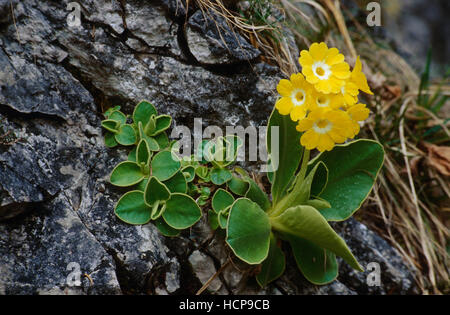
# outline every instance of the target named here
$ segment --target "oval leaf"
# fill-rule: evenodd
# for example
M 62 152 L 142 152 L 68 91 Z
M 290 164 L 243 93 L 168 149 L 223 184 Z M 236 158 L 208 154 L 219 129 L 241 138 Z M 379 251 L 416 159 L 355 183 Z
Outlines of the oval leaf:
M 150 206 L 154 206 L 155 202 L 164 201 L 168 200 L 170 197 L 170 192 L 167 187 L 163 184 L 155 177 L 151 177 L 147 184 L 147 185 L 145 189 L 145 202 Z
M 320 247 L 309 241 L 292 235 L 286 235 L 286 239 L 290 244 L 298 267 L 307 280 L 317 285 L 321 285 L 329 283 L 335 280 L 338 275 L 338 264 L 334 253 L 326 249 Z
M 170 237 L 174 237 L 179 235 L 180 234 L 180 230 L 175 229 L 170 226 L 166 223 L 162 217 L 160 217 L 154 221 L 155 226 L 156 226 L 161 233 L 162 234 L 165 236 Z
M 246 181 L 235 176 L 233 176 L 231 180 L 227 183 L 229 189 L 235 194 L 241 196 L 245 196 L 249 188 L 249 183 Z
M 119 144 L 127 146 L 127 145 L 131 145 L 135 144 L 136 140 L 136 135 L 135 131 L 131 125 L 122 125 L 120 128 L 119 133 L 116 134 L 115 137 L 116 140 Z
M 140 139 L 145 139 L 149 148 L 150 151 L 159 151 L 160 149 L 160 147 L 157 141 L 152 137 L 147 136 L 145 133 L 141 122 L 139 122 L 138 125 L 138 131 Z
M 161 133 L 169 128 L 172 122 L 172 117 L 168 115 L 161 115 L 157 117 L 156 118 L 156 125 L 155 129 L 152 134 L 153 136 L 157 135 Z
M 280 115 L 278 110 L 274 109 L 269 119 L 266 138 L 268 151 L 270 155 L 271 163 L 275 169 L 273 177 L 272 190 L 271 188 L 273 203 L 276 204 L 286 193 L 288 187 L 298 168 L 302 156 L 303 148 L 300 144 L 301 133 L 296 130 L 296 123 L 291 120 L 289 115 Z M 273 127 L 278 127 L 279 135 L 278 139 L 274 134 L 273 145 L 278 144 L 272 148 L 272 141 Z
M 259 264 L 267 257 L 269 250 L 271 227 L 267 214 L 259 207 L 257 203 L 245 198 L 239 198 L 232 206 L 228 220 L 226 241 L 237 257 L 250 264 Z
M 102 127 L 111 132 L 115 133 L 119 132 L 118 131 L 119 124 L 116 121 L 112 120 L 103 120 L 101 123 Z
M 211 181 L 216 185 L 220 185 L 224 184 L 230 180 L 231 180 L 232 176 L 231 172 L 227 169 L 223 168 L 214 168 L 211 172 Z
M 278 246 L 276 237 L 271 232 L 270 243 L 270 247 L 268 256 L 263 262 L 261 266 L 261 271 L 257 274 L 256 279 L 261 287 L 265 287 L 269 283 L 275 280 L 283 274 L 285 269 L 285 257 L 283 252 L 279 246 Z
M 115 139 L 115 134 L 111 132 L 106 132 L 105 135 L 105 145 L 110 148 L 114 147 L 118 145 L 117 141 Z
M 265 211 L 269 209 L 271 205 L 267 195 L 262 190 L 257 183 L 250 178 L 246 178 L 246 179 L 249 184 L 249 188 L 245 196 L 246 197 L 255 202 Z
M 148 122 L 151 116 L 157 114 L 157 112 L 155 108 L 152 104 L 147 101 L 143 100 L 145 101 L 142 101 L 137 105 L 136 106 L 133 113 L 133 120 L 136 125 L 136 127 L 140 121 L 144 127 Z
M 304 205 L 300 205 L 286 210 L 279 216 L 271 218 L 272 226 L 278 231 L 297 236 L 312 242 L 316 245 L 323 248 L 328 249 L 341 257 L 351 266 L 359 271 L 363 271 L 362 267 L 359 264 L 344 241 L 331 227 L 318 210 L 310 206 Z
M 176 229 L 183 229 L 188 228 L 196 223 L 201 217 L 201 211 L 194 199 L 187 195 L 178 193 L 174 193 L 166 203 L 166 209 L 162 215 L 167 224 Z
M 212 207 L 215 212 L 218 213 L 232 205 L 234 201 L 234 198 L 230 193 L 223 189 L 219 188 L 215 193 L 212 200 Z
M 144 174 L 141 172 L 141 168 L 135 163 L 130 161 L 125 161 L 120 163 L 115 167 L 110 176 L 110 182 L 114 185 L 122 187 L 132 186 L 140 182 L 144 178 Z
M 140 225 L 148 223 L 150 221 L 151 209 L 145 204 L 144 199 L 144 194 L 140 191 L 130 191 L 123 195 L 118 202 L 115 208 L 115 213 L 118 218 L 127 223 L 136 225 Z
M 171 193 L 186 193 L 187 191 L 187 183 L 185 178 L 182 172 L 177 172 L 174 176 L 167 180 L 162 183 L 169 189 Z
M 126 124 L 127 119 L 126 115 L 119 111 L 114 111 L 109 115 L 109 119 L 112 120 L 114 120 L 120 123 L 121 124 Z
M 384 156 L 384 152 L 383 148 L 378 142 L 364 139 L 355 141 L 344 145 L 338 145 L 331 151 L 322 153 L 310 162 L 312 166 L 321 161 L 325 163 L 328 169 L 328 182 L 320 197 L 326 200 L 331 204 L 331 208 L 322 210 L 321 213 L 328 221 L 340 221 L 345 220 L 358 210 L 364 201 L 368 196 L 372 188 L 378 174 L 383 164 Z M 322 181 L 325 179 L 316 176 L 318 181 Z
M 137 147 L 136 154 L 136 159 L 138 164 L 144 163 L 144 165 L 147 165 L 149 163 L 150 153 L 151 155 L 149 148 L 145 139 L 142 139 L 139 143 Z
M 160 181 L 164 181 L 170 178 L 175 175 L 180 168 L 181 164 L 179 160 L 173 155 L 168 151 L 162 151 L 155 155 L 152 161 L 152 175 L 159 179 Z

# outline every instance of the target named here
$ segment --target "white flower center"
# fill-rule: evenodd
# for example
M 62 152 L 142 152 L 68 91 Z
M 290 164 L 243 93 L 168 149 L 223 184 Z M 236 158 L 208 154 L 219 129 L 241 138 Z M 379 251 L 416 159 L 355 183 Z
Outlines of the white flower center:
M 312 70 L 315 75 L 321 80 L 325 80 L 329 78 L 331 74 L 330 66 L 324 62 L 322 61 L 316 61 L 312 66 Z
M 306 94 L 304 90 L 302 89 L 295 89 L 292 91 L 291 98 L 292 102 L 294 105 L 295 106 L 302 106 L 305 102 L 306 98 Z
M 315 132 L 321 134 L 325 134 L 329 132 L 332 128 L 332 123 L 325 119 L 322 119 L 317 121 L 313 124 L 313 128 Z

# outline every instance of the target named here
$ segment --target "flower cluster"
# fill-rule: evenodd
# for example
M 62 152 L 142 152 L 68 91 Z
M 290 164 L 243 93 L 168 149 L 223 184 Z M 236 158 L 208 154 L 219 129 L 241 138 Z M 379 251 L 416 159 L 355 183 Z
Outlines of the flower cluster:
M 358 95 L 360 90 L 368 94 L 373 94 L 370 90 L 365 76 L 362 71 L 362 66 L 359 56 L 352 71 L 349 66 L 344 60 L 344 55 L 339 53 L 337 48 L 328 48 L 326 43 L 313 43 L 308 50 L 301 51 L 299 62 L 302 67 L 302 73 L 291 74 L 290 80 L 282 79 L 276 88 L 281 96 L 275 106 L 281 115 L 289 115 L 292 120 L 298 123 L 297 130 L 302 133 L 300 143 L 309 150 L 317 148 L 320 152 L 331 150 L 336 143 L 341 143 L 356 136 L 360 130 L 359 122 L 368 118 L 370 112 L 366 105 L 358 103 Z

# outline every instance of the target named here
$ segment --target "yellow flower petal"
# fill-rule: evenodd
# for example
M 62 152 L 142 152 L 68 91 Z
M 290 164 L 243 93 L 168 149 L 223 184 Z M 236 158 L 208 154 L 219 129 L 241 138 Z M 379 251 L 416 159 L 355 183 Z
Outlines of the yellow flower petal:
M 304 66 L 302 70 L 302 72 L 305 76 L 308 83 L 309 82 L 311 84 L 315 84 L 319 82 L 320 81 L 318 77 L 314 74 L 310 66 Z
M 301 136 L 300 142 L 306 149 L 311 150 L 318 146 L 319 134 L 315 133 L 314 131 L 310 129 Z
M 319 136 L 319 140 L 318 143 L 317 148 L 320 152 L 327 151 L 331 151 L 333 148 L 335 144 L 331 138 L 328 134 L 323 134 Z
M 293 106 L 293 105 L 289 97 L 282 97 L 276 102 L 275 106 L 281 115 L 288 115 L 290 112 Z
M 302 50 L 300 54 L 299 62 L 302 67 L 309 66 L 311 66 L 312 65 L 314 61 L 310 53 L 306 50 Z
M 357 86 L 360 90 L 368 94 L 373 95 L 373 93 L 368 85 L 366 77 L 362 71 L 362 64 L 358 55 L 355 65 L 355 66 L 351 74 L 351 79 Z
M 328 51 L 328 49 L 327 45 L 323 42 L 319 43 L 321 44 L 315 43 L 314 43 L 311 45 L 309 50 L 311 55 L 314 60 L 324 60 Z
M 325 62 L 329 65 L 333 65 L 338 64 L 344 62 L 344 60 L 345 58 L 343 54 L 339 54 L 339 51 L 335 48 L 330 48 L 330 49 L 326 58 Z
M 333 74 L 333 76 L 337 77 L 339 79 L 346 79 L 350 78 L 351 74 L 349 65 L 347 63 L 343 62 L 341 63 L 335 64 L 331 66 L 331 70 Z
M 292 84 L 289 80 L 283 79 L 278 83 L 277 88 L 277 90 L 280 95 L 285 97 L 290 96 L 293 88 Z
M 296 106 L 291 110 L 290 115 L 292 121 L 297 121 L 301 119 L 305 118 L 306 114 L 306 110 L 305 106 Z

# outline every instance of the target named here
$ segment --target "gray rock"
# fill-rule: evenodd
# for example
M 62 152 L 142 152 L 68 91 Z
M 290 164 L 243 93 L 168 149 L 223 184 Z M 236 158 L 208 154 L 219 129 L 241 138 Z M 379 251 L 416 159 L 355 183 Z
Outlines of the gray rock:
M 217 31 L 195 11 L 189 12 L 189 34 L 185 34 L 182 27 L 186 13 L 185 7 L 175 0 L 151 1 L 102 1 L 92 0 L 83 2 L 83 19 L 80 27 L 69 27 L 66 22 L 68 1 L 12 1 L 15 19 L 10 16 L 10 1 L 0 0 L 0 118 L 5 129 L 13 131 L 19 141 L 0 145 L 0 220 L 0 286 L 0 294 L 193 294 L 233 255 L 223 242 L 223 235 L 212 235 L 204 220 L 174 240 L 160 235 L 152 224 L 137 227 L 125 224 L 115 217 L 113 208 L 123 191 L 108 184 L 108 176 L 113 167 L 126 156 L 127 149 L 109 149 L 104 146 L 100 126 L 101 112 L 113 105 L 120 105 L 128 115 L 140 99 L 150 99 L 160 111 L 174 116 L 174 124 L 192 127 L 194 117 L 202 118 L 204 126 L 250 125 L 260 126 L 265 124 L 274 104 L 276 83 L 282 76 L 278 69 L 263 63 L 248 64 L 259 53 L 242 38 L 227 37 L 227 47 L 217 42 Z M 234 259 L 213 282 L 209 292 L 219 294 L 330 294 L 401 293 L 412 292 L 414 285 L 403 261 L 389 245 L 355 221 L 350 221 L 351 228 L 340 230 L 362 262 L 379 261 L 382 269 L 382 289 L 366 288 L 364 274 L 356 275 L 342 264 L 340 280 L 319 288 L 307 283 L 290 260 L 286 275 L 264 289 L 260 289 L 252 276 L 253 268 Z M 79 284 L 72 286 L 69 276 L 76 264 L 80 265 L 82 276 Z M 219 66 L 225 61 L 226 68 L 208 66 L 202 62 L 214 55 Z M 185 37 L 193 35 L 205 45 L 197 47 Z M 200 61 L 189 55 L 189 51 L 196 53 Z

